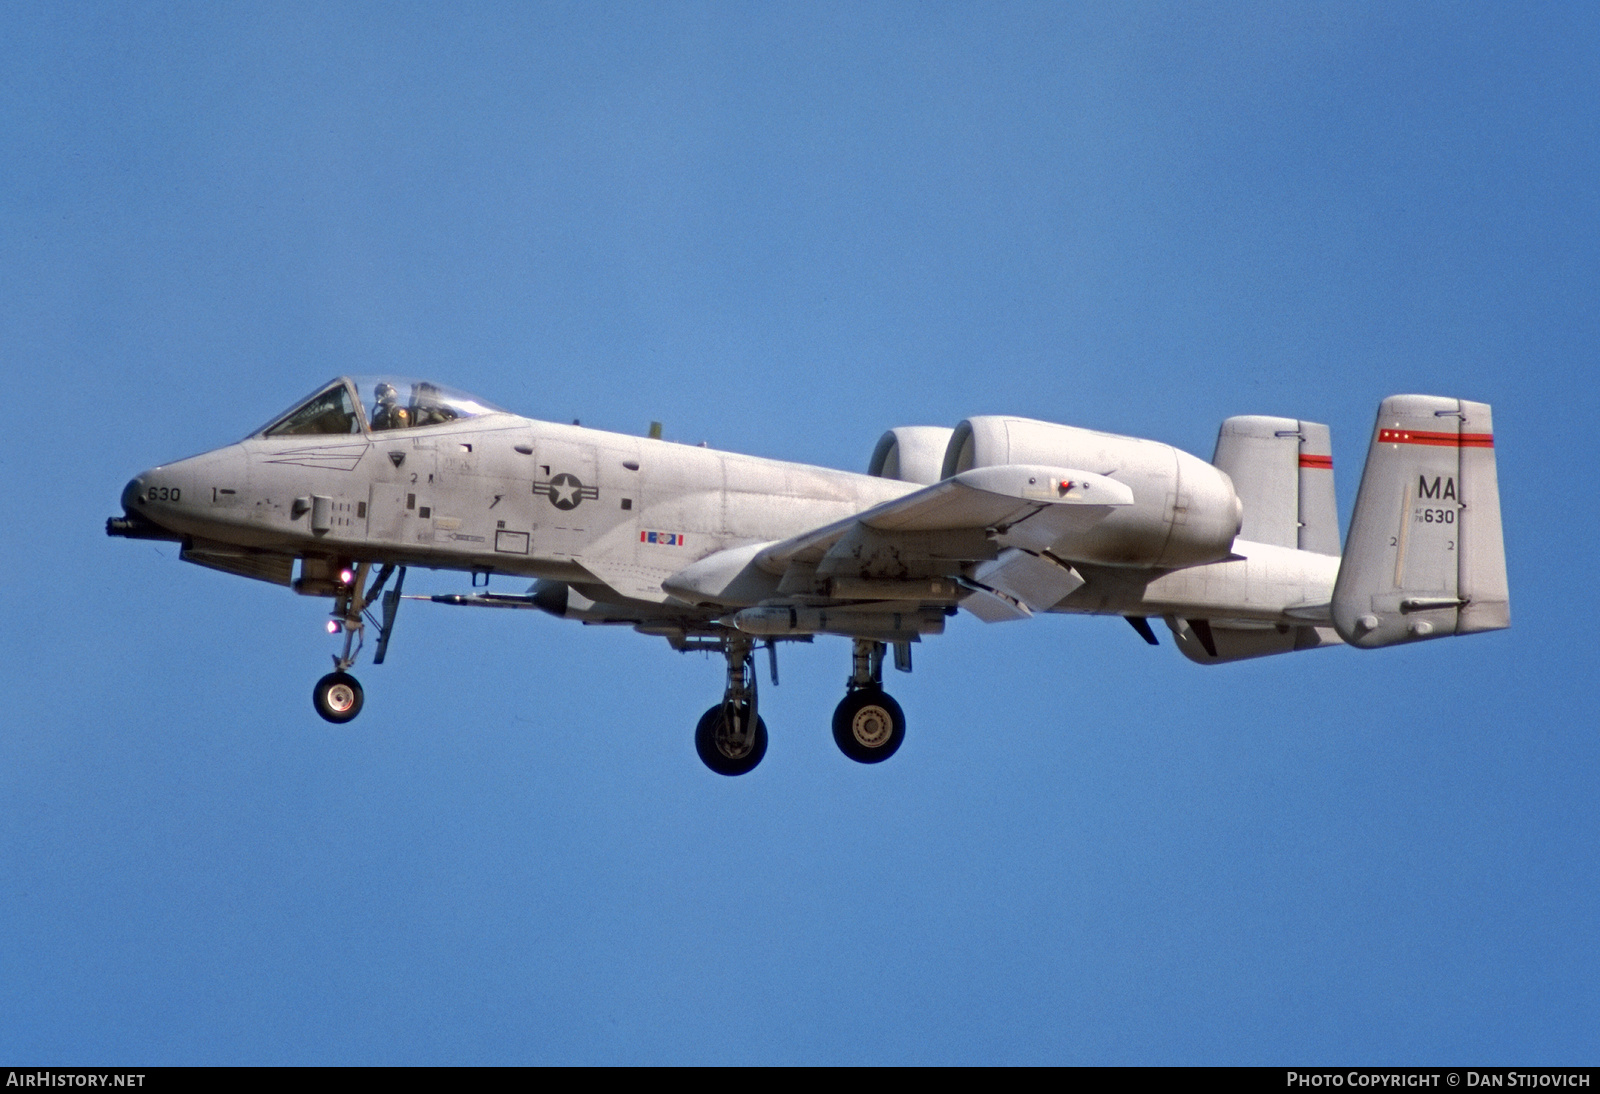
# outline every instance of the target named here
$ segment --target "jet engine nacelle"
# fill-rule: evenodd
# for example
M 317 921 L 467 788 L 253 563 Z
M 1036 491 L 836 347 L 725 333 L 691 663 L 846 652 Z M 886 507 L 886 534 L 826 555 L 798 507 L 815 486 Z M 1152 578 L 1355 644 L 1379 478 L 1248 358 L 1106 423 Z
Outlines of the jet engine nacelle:
M 961 421 L 949 440 L 941 470 L 943 479 L 977 467 L 1011 464 L 1036 464 L 1084 469 L 1124 483 L 1133 491 L 1135 505 L 1117 508 L 1102 521 L 1057 543 L 1052 552 L 1071 560 L 1116 565 L 1175 567 L 1211 562 L 1226 557 L 1241 526 L 1243 509 L 1228 474 L 1192 455 L 1159 442 L 1015 417 L 981 416 Z
M 869 463 L 868 475 L 923 485 L 931 485 L 942 480 L 941 470 L 953 430 L 947 427 L 925 426 L 902 426 L 889 430 L 879 440 Z

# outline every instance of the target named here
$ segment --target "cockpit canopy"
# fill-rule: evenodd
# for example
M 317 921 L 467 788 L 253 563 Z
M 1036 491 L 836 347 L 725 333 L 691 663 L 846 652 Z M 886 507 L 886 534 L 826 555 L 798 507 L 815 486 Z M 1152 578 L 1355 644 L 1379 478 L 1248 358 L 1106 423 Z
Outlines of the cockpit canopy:
M 426 381 L 395 377 L 343 377 L 328 384 L 252 435 L 267 437 L 344 435 L 432 426 L 490 414 L 509 413 L 503 409 L 456 389 Z

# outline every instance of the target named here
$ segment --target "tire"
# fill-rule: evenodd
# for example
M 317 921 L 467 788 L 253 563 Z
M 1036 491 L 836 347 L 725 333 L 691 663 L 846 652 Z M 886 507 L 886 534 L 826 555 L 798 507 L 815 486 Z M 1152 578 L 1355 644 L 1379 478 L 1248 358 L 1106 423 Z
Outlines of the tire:
M 742 748 L 738 748 L 728 737 L 723 704 L 719 704 L 706 712 L 699 721 L 695 733 L 695 743 L 700 759 L 712 771 L 723 776 L 736 776 L 746 774 L 758 765 L 766 752 L 768 741 L 767 728 L 763 719 L 758 716 L 752 740 Z
M 833 718 L 833 733 L 836 744 L 849 759 L 864 764 L 880 763 L 893 755 L 903 743 L 906 723 L 902 710 L 893 698 L 877 688 L 863 688 L 849 693 L 836 709 Z
M 339 724 L 349 722 L 359 714 L 364 704 L 364 694 L 359 682 L 351 675 L 341 672 L 333 672 L 320 679 L 314 687 L 313 700 L 317 713 L 328 722 Z

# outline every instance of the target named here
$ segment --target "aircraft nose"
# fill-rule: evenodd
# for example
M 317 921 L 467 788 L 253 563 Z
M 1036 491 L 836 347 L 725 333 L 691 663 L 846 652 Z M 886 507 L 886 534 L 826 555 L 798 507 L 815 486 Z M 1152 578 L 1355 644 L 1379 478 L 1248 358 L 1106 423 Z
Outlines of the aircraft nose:
M 237 497 L 239 490 L 245 486 L 248 473 L 247 458 L 237 445 L 147 469 L 133 478 L 124 488 L 121 500 L 127 513 L 162 522 L 170 518 L 210 518 L 210 511 L 219 496 Z
M 123 499 L 125 506 L 130 500 L 142 511 L 148 512 L 152 507 L 169 508 L 176 506 L 183 500 L 185 486 L 191 485 L 184 480 L 192 477 L 184 474 L 186 460 L 174 465 L 163 465 L 146 471 L 135 477 L 124 490 Z M 193 493 L 192 485 L 189 492 Z
M 182 537 L 170 532 L 166 525 L 155 519 L 147 502 L 151 490 L 150 479 L 162 469 L 156 468 L 136 476 L 124 487 L 120 500 L 124 514 L 122 518 L 113 517 L 108 519 L 106 527 L 107 535 L 133 538 L 178 539 Z
M 125 487 L 121 494 L 120 503 L 125 513 L 130 514 L 134 513 L 138 504 L 142 499 L 144 488 L 144 477 L 141 475 L 131 479 Z

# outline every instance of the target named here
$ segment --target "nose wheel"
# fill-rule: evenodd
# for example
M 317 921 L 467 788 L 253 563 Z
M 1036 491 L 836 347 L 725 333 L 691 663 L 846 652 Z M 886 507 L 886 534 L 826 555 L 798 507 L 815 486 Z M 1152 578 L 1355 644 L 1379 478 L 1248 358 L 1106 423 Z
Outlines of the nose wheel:
M 313 702 L 318 714 L 330 723 L 341 724 L 354 719 L 361 711 L 364 701 L 364 693 L 357 679 L 341 670 L 326 675 L 319 680 L 313 689 Z
M 346 671 L 354 665 L 364 643 L 365 622 L 369 619 L 379 627 L 379 641 L 373 663 L 382 665 L 393 628 L 406 568 L 399 566 L 395 588 L 383 595 L 381 623 L 366 608 L 376 598 L 397 568 L 391 564 L 384 565 L 369 589 L 361 591 L 371 564 L 362 561 L 358 566 L 341 572 L 335 595 L 330 633 L 343 633 L 343 653 L 334 656 L 335 671 L 324 676 L 313 687 L 313 702 L 317 713 L 328 722 L 342 724 L 352 720 L 362 711 L 364 696 L 361 684 Z

